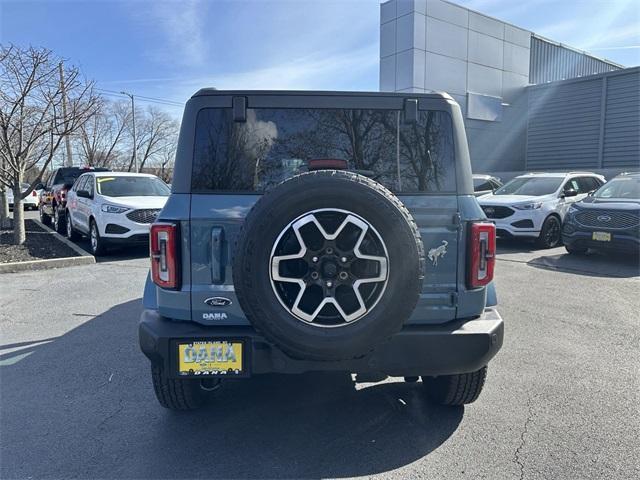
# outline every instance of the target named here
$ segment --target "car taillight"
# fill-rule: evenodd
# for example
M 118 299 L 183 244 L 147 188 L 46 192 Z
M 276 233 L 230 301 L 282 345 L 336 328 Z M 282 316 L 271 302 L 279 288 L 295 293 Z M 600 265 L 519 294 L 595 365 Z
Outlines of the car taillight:
M 33 197 L 36 197 L 37 195 L 36 191 L 34 189 L 31 193 L 32 198 Z
M 496 229 L 494 223 L 479 223 L 471 223 L 468 253 L 468 288 L 476 288 L 486 285 L 493 280 L 495 263 L 496 245 Z
M 176 224 L 168 223 L 153 223 L 150 229 L 150 245 L 151 273 L 153 282 L 160 287 L 170 289 L 175 289 L 179 288 L 178 228 Z

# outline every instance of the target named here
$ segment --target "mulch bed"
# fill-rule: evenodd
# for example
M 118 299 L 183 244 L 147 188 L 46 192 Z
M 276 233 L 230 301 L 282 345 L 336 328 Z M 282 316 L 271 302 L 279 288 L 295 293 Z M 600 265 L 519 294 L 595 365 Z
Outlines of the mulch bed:
M 0 263 L 7 263 L 46 259 L 69 257 L 75 257 L 79 254 L 57 239 L 51 233 L 46 231 L 39 226 L 32 220 L 26 218 L 25 222 L 26 234 L 26 242 L 22 245 L 13 245 L 13 231 L 4 229 L 0 230 Z

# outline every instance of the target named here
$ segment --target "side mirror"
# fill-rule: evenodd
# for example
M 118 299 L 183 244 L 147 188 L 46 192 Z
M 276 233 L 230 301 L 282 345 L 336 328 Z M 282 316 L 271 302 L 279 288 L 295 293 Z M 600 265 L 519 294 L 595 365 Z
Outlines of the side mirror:
M 85 198 L 90 199 L 91 197 L 90 193 L 86 190 L 78 190 L 76 193 L 77 196 L 81 198 Z
M 578 193 L 576 190 L 572 189 L 567 189 L 569 190 L 565 190 L 562 195 L 562 198 L 570 197 L 574 197 L 578 195 Z

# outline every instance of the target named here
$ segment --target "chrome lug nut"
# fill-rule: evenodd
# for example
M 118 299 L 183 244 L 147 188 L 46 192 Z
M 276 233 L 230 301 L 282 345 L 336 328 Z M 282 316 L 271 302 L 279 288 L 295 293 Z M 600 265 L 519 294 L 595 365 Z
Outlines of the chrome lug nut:
M 312 258 L 312 262 L 316 263 L 318 262 L 318 258 L 319 257 L 315 256 L 313 257 Z
M 347 257 L 343 257 L 345 256 L 341 257 L 341 261 L 342 263 L 346 263 L 347 261 Z
M 334 285 L 333 284 L 331 281 L 327 281 L 329 282 L 326 282 L 326 286 L 329 288 L 330 288 Z

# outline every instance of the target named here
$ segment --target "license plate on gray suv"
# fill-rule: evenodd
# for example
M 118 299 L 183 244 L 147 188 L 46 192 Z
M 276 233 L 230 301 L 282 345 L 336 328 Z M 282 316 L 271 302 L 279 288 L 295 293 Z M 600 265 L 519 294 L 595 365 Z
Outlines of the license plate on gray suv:
M 243 357 L 244 343 L 240 341 L 216 340 L 207 340 L 204 341 L 179 342 L 177 345 L 178 355 L 177 366 L 179 375 L 184 376 L 231 375 L 229 376 L 242 375 L 244 372 Z

